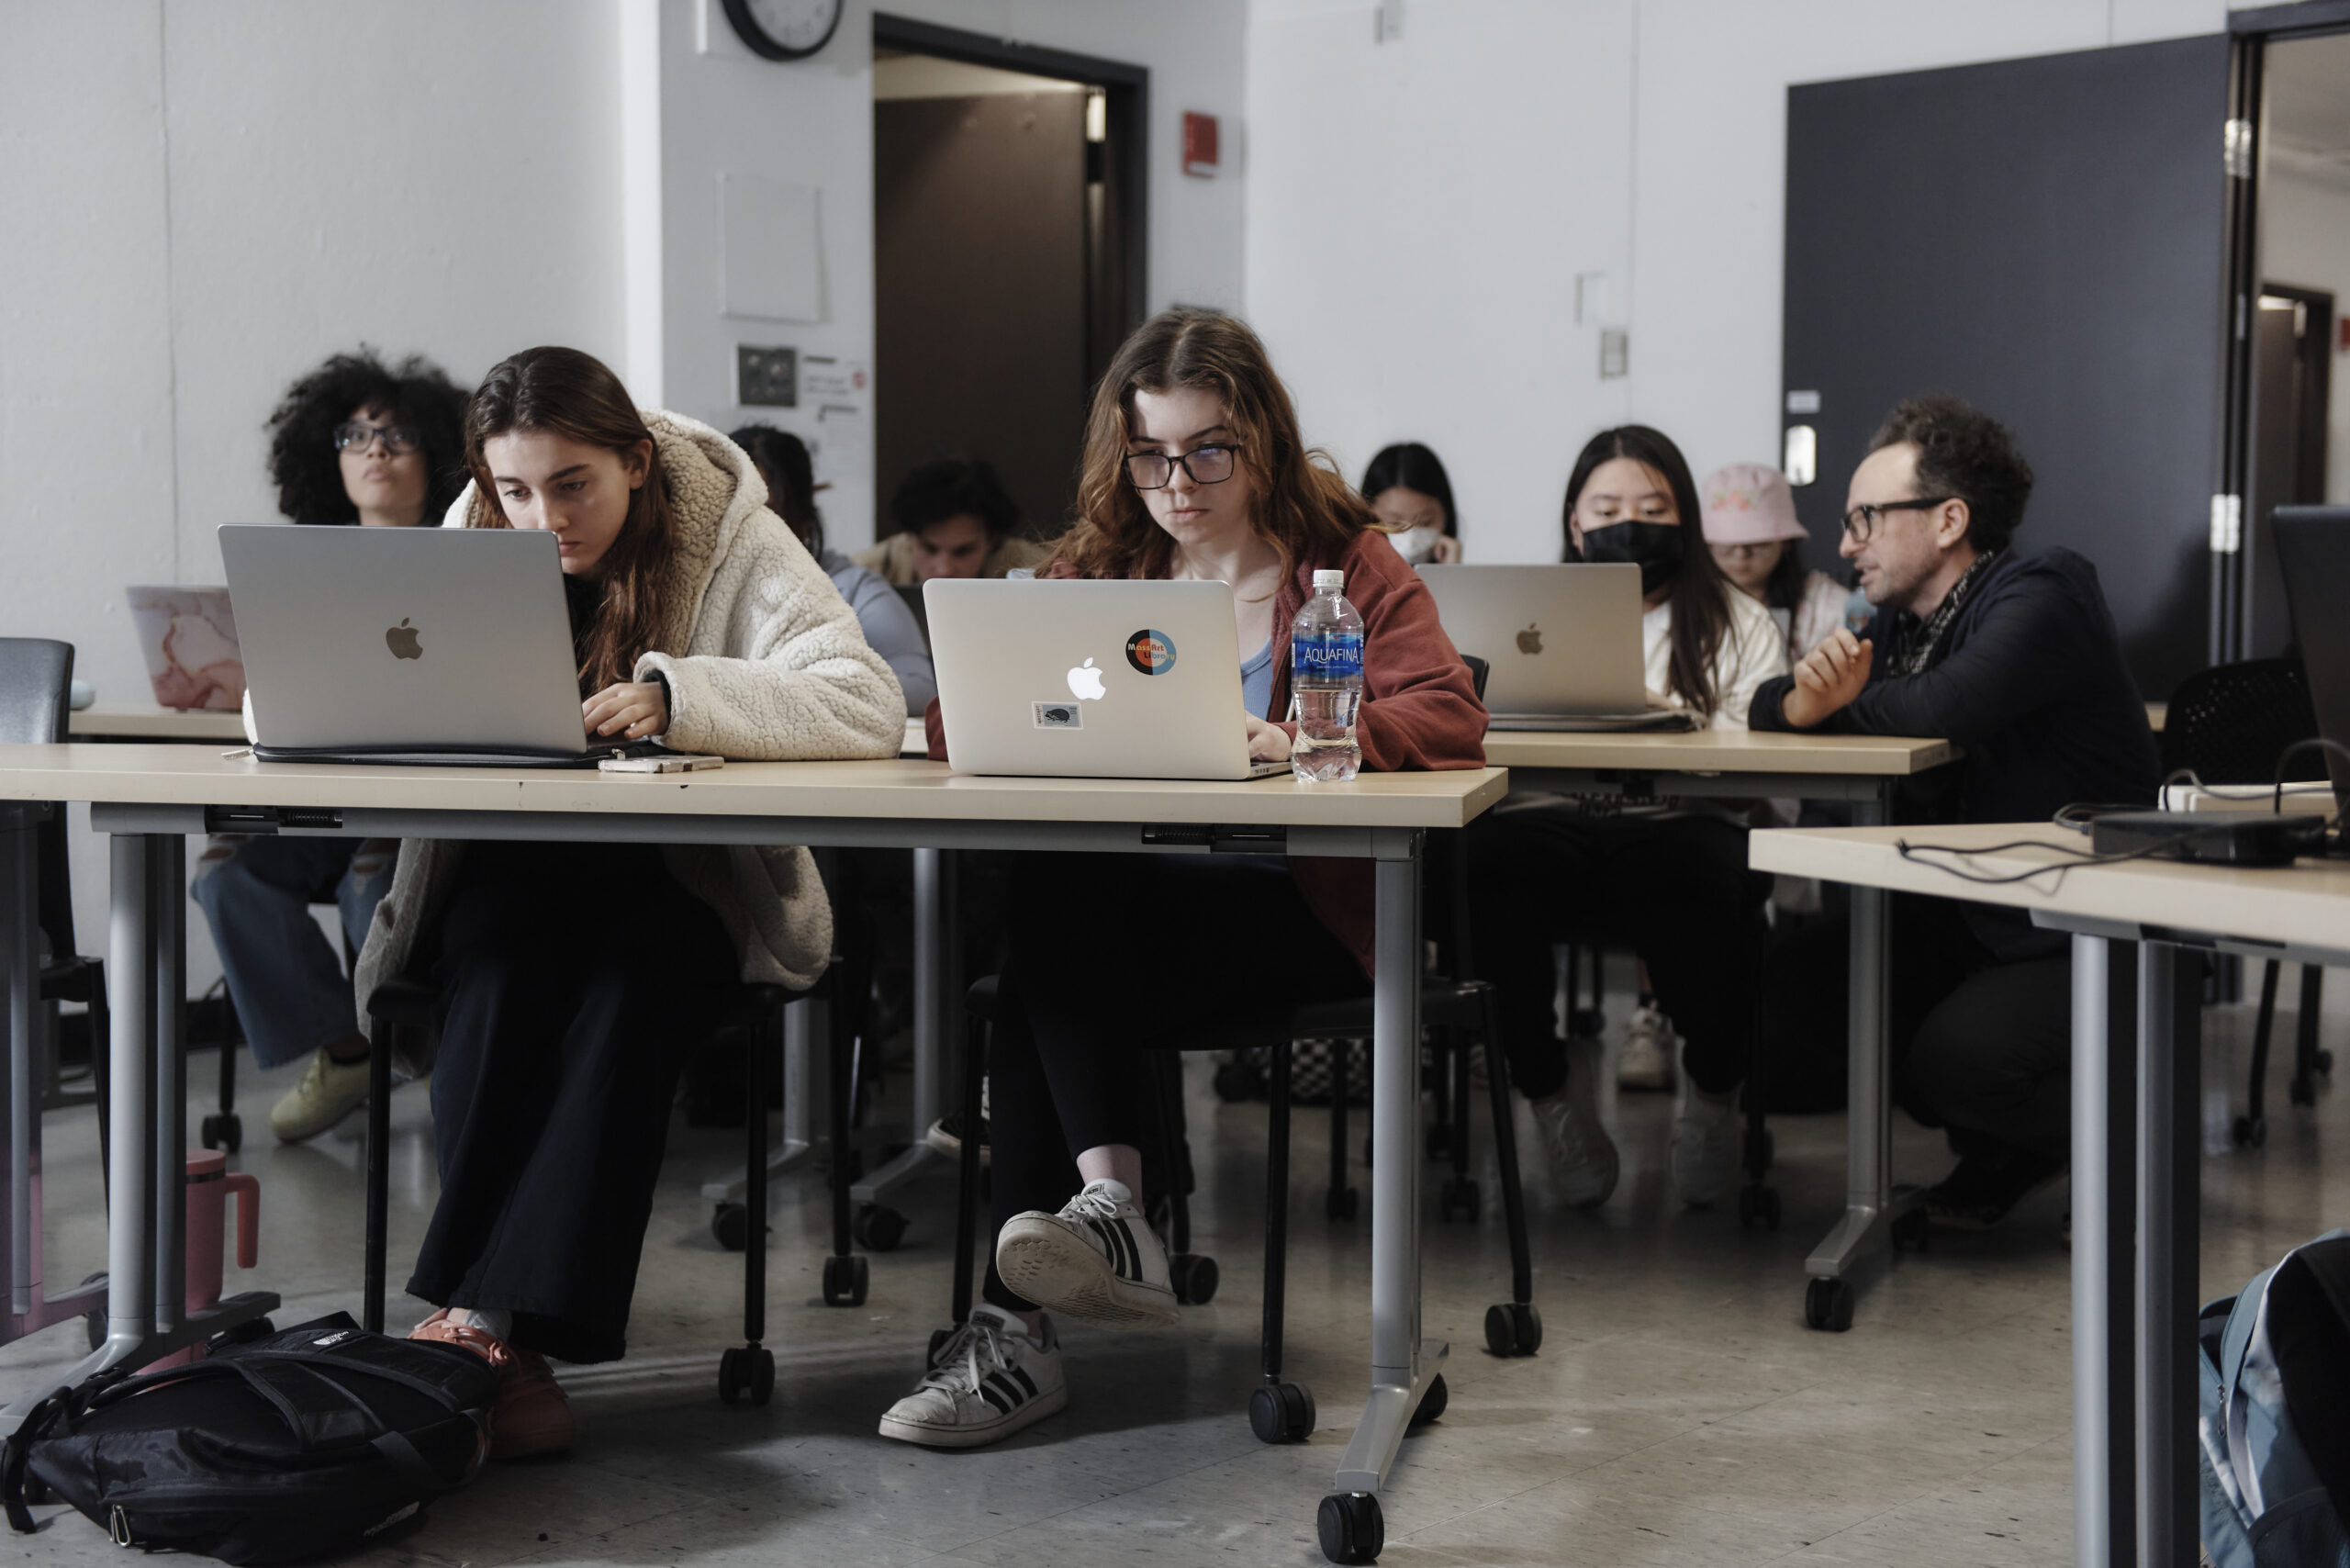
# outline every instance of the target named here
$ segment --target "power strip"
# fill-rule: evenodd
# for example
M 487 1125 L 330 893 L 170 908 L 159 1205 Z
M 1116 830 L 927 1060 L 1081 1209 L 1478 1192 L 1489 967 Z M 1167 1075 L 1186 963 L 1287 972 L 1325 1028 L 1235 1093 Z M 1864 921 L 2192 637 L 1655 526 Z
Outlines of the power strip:
M 2326 848 L 2323 823 L 2307 817 L 2230 812 L 2145 812 L 2113 813 L 2096 817 L 2090 824 L 2092 850 L 2098 856 L 2133 856 L 2245 867 L 2286 866 L 2299 857 L 2324 855 Z

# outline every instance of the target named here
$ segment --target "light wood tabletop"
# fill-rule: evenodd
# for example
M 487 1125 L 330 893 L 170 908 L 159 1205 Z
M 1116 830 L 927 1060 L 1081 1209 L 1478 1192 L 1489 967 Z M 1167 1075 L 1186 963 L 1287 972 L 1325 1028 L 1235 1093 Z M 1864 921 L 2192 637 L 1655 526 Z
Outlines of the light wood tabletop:
M 1449 828 L 1462 826 L 1506 794 L 1507 775 L 1500 769 L 1366 774 L 1348 784 L 1304 784 L 1287 774 L 1253 781 L 991 778 L 955 774 L 945 764 L 905 758 L 867 761 L 730 764 L 722 769 L 677 775 L 606 774 L 595 770 L 375 767 L 267 763 L 173 745 L 80 744 L 62 745 L 0 745 L 0 800 L 49 800 L 150 805 L 234 805 L 462 812 L 495 811 L 1087 823 L 1179 823 L 1360 828 Z
M 1584 733 L 1489 731 L 1483 740 L 1488 766 L 1525 769 L 1594 769 L 1698 773 L 1795 773 L 1874 777 L 1907 777 L 1956 759 L 1960 749 L 1945 740 L 1870 735 L 1711 730 L 1673 733 Z
M 2304 860 L 2279 868 L 2242 868 L 2150 859 L 2099 866 L 2062 865 L 2072 858 L 2063 849 L 2088 850 L 2089 837 L 2046 823 L 1756 831 L 1749 838 L 1753 868 L 1869 887 L 1930 894 L 2071 916 L 2225 935 L 2251 941 L 2350 950 L 2350 860 Z M 1981 876 L 2007 876 L 2046 866 L 2047 872 L 2022 881 L 1986 885 L 1965 880 L 1940 868 L 1956 865 Z M 1989 846 L 2020 841 L 2042 846 L 1979 853 Z M 1977 853 L 1956 855 L 1923 850 L 1925 846 L 1951 846 Z
M 241 713 L 231 710 L 173 710 L 153 705 L 96 704 L 69 714 L 69 733 L 76 739 L 154 740 L 240 745 L 246 741 Z

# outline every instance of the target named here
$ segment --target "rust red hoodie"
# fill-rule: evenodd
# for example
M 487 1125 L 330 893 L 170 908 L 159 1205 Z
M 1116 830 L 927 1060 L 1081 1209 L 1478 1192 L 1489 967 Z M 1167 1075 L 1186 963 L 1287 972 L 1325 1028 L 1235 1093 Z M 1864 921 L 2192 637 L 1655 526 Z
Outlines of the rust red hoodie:
M 1289 627 L 1312 591 L 1312 576 L 1316 569 L 1339 569 L 1346 574 L 1345 596 L 1363 618 L 1365 691 L 1356 727 L 1364 768 L 1373 771 L 1466 769 L 1483 767 L 1487 712 L 1475 695 L 1472 675 L 1439 623 L 1434 600 L 1416 573 L 1402 561 L 1383 533 L 1365 532 L 1335 558 L 1302 557 L 1276 596 L 1273 610 L 1273 683 L 1267 714 L 1294 737 L 1295 724 L 1280 721 L 1290 706 Z M 1374 925 L 1372 862 L 1364 859 L 1296 857 L 1288 861 L 1303 897 L 1329 930 L 1371 970 Z M 940 705 L 934 699 L 925 711 L 929 756 L 946 760 Z

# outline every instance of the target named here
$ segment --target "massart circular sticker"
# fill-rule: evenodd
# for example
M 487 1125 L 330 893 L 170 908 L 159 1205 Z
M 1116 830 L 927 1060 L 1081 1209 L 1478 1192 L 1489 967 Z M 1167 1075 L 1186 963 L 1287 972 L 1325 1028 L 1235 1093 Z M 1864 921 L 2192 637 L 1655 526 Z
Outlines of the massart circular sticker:
M 1161 631 L 1147 629 L 1133 633 L 1125 644 L 1125 657 L 1132 667 L 1145 676 L 1165 675 L 1174 667 L 1177 660 L 1176 645 L 1169 635 Z

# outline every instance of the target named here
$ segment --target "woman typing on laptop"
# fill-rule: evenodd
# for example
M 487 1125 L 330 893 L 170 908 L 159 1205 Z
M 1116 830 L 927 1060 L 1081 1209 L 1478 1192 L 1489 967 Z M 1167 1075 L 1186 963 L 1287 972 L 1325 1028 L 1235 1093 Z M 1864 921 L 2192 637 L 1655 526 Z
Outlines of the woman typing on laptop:
M 1750 1054 L 1767 878 L 1747 870 L 1744 823 L 1707 804 L 1587 816 L 1575 801 L 1535 799 L 1509 801 L 1466 833 L 1479 977 L 1494 984 L 1515 1083 L 1527 1094 L 1564 1195 L 1579 1207 L 1604 1204 L 1617 1181 L 1618 1153 L 1597 1115 L 1598 1042 L 1561 1042 L 1554 1027 L 1554 944 L 1593 928 L 1633 946 L 1645 962 L 1660 1004 L 1683 1036 L 1686 1091 L 1671 1142 L 1671 1169 L 1680 1197 L 1692 1205 L 1711 1204 L 1729 1187 L 1736 1158 L 1736 1097 Z M 1639 425 L 1602 431 L 1578 455 L 1563 508 L 1568 558 L 1638 564 L 1644 591 L 1643 645 L 1651 697 L 1694 711 L 1710 728 L 1742 728 L 1754 690 L 1785 668 L 1785 643 L 1763 605 L 1729 586 L 1700 535 L 1697 492 L 1684 456 L 1662 433 Z
M 1147 1049 L 1218 1017 L 1364 991 L 1373 915 L 1369 863 L 1261 857 L 1038 854 L 1017 857 L 990 1087 L 995 1243 L 983 1303 L 936 1355 L 916 1388 L 882 1417 L 882 1435 L 935 1447 L 972 1448 L 1006 1437 L 1067 1404 L 1054 1316 L 1114 1327 L 1171 1323 L 1176 1316 L 1166 1253 L 1141 1210 L 1141 1141 L 1157 1124 Z M 1223 581 L 1231 588 L 1251 756 L 1285 759 L 1291 745 L 1287 634 L 1319 568 L 1343 570 L 1346 595 L 1363 616 L 1365 691 L 1356 727 L 1366 770 L 1481 767 L 1485 712 L 1421 582 L 1390 545 L 1367 504 L 1303 442 L 1289 396 L 1246 325 L 1216 312 L 1176 308 L 1151 319 L 1128 340 L 1100 383 L 1088 423 L 1076 522 L 1039 577 Z M 930 714 L 933 756 L 941 755 L 943 728 L 934 704 Z
M 361 1002 L 385 977 L 419 972 L 439 983 L 444 1014 L 431 1093 L 442 1191 L 408 1290 L 442 1306 L 414 1331 L 479 1352 L 502 1373 L 491 1453 L 504 1458 L 568 1448 L 575 1422 L 543 1356 L 588 1363 L 619 1358 L 682 1055 L 713 1028 L 738 978 L 805 986 L 823 971 L 830 952 L 831 910 L 805 848 L 408 841 L 357 967 Z M 464 456 L 473 482 L 448 512 L 449 526 L 542 529 L 557 536 L 588 731 L 619 740 L 665 736 L 676 748 L 759 760 L 892 756 L 902 740 L 902 694 L 821 567 L 770 510 L 747 456 L 716 431 L 681 416 L 637 409 L 609 368 L 575 350 L 540 347 L 493 368 L 466 410 Z

